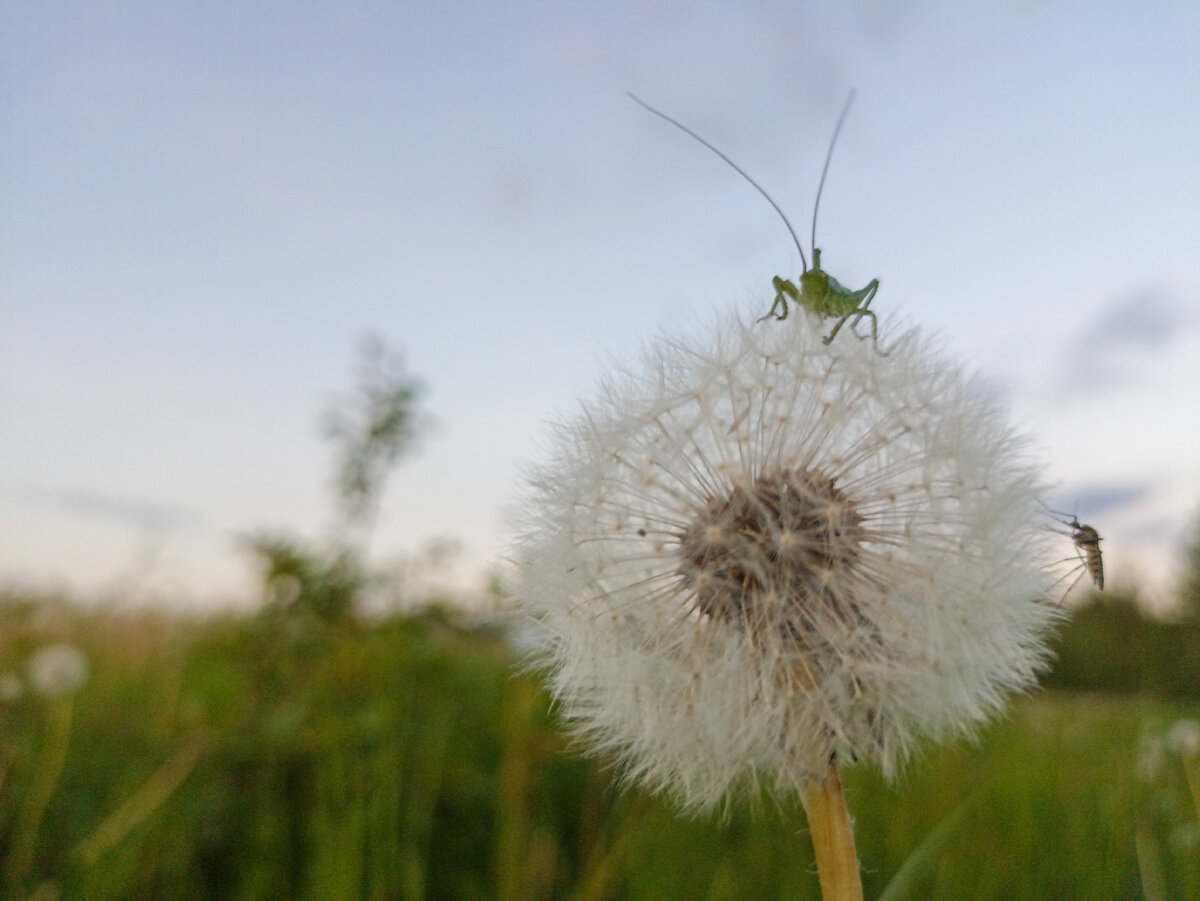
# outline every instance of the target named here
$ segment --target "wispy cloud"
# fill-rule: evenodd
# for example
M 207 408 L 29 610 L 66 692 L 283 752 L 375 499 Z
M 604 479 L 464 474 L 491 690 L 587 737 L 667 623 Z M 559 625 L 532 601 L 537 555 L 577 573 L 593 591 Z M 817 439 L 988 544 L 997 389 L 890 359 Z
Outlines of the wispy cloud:
M 1134 518 L 1122 528 L 1122 538 L 1127 542 L 1136 542 L 1147 546 L 1173 548 L 1181 547 L 1185 536 L 1185 525 L 1176 517 L 1159 516 L 1146 519 Z
M 1073 397 L 1102 391 L 1126 381 L 1139 370 L 1140 366 L 1178 338 L 1180 334 L 1195 326 L 1184 313 L 1185 306 L 1163 287 L 1146 287 L 1119 298 L 1105 308 L 1070 341 L 1062 358 L 1061 370 L 1057 380 L 1062 394 Z
M 93 491 L 74 489 L 46 489 L 29 486 L 19 493 L 29 503 L 58 510 L 64 513 L 157 530 L 174 530 L 194 528 L 203 523 L 204 516 L 193 508 L 141 499 L 125 498 Z
M 1077 485 L 1057 492 L 1055 509 L 1067 515 L 1078 515 L 1082 518 L 1129 509 L 1147 500 L 1155 494 L 1157 487 L 1149 481 L 1129 482 L 1112 481 Z

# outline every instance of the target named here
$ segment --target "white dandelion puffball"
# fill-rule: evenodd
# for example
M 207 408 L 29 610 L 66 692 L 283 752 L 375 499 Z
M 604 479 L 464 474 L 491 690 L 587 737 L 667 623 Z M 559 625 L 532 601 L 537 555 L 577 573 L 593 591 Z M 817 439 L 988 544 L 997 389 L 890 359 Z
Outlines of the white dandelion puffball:
M 1174 753 L 1182 757 L 1190 757 L 1200 755 L 1200 722 L 1190 719 L 1180 719 L 1174 723 L 1168 731 L 1166 740 L 1168 748 Z
M 82 650 L 73 644 L 57 643 L 42 647 L 33 655 L 28 664 L 30 681 L 36 693 L 46 698 L 57 698 L 72 695 L 85 683 L 88 675 L 88 661 Z
M 873 760 L 891 777 L 923 736 L 938 741 L 970 731 L 1002 707 L 1006 694 L 1031 687 L 1048 660 L 1045 637 L 1059 614 L 1043 595 L 1049 583 L 1036 501 L 1042 484 L 1003 411 L 981 386 L 938 357 L 914 331 L 899 338 L 885 355 L 846 329 L 828 346 L 821 341 L 829 322 L 797 312 L 789 320 L 753 323 L 727 316 L 706 340 L 660 339 L 637 365 L 616 368 L 595 398 L 557 426 L 548 461 L 533 471 L 522 505 L 517 601 L 537 623 L 554 696 L 579 739 L 593 750 L 616 756 L 626 778 L 672 794 L 685 808 L 700 812 L 722 804 L 739 788 L 761 784 L 789 792 L 826 773 L 830 761 Z

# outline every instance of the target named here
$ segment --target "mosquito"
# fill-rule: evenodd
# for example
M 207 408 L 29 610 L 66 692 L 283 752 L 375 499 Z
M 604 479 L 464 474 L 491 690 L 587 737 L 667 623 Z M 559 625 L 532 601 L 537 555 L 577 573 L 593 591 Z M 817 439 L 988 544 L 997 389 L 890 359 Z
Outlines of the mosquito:
M 1071 537 L 1077 555 L 1084 571 L 1086 571 L 1097 590 L 1104 591 L 1104 575 L 1102 555 L 1100 547 L 1101 537 L 1098 531 L 1090 525 L 1081 524 L 1074 513 L 1069 515 L 1046 507 L 1045 509 L 1055 517 L 1056 521 L 1070 530 L 1067 534 Z M 1082 576 L 1082 571 L 1068 589 L 1068 594 Z

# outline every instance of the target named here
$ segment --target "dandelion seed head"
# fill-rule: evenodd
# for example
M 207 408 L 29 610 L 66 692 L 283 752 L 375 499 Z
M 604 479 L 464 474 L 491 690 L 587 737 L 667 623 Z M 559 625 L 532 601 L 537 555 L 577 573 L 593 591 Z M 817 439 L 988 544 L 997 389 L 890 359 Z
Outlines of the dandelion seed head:
M 37 694 L 47 698 L 56 698 L 72 695 L 87 681 L 89 667 L 86 656 L 77 645 L 66 643 L 55 643 L 40 648 L 30 659 L 28 665 L 30 683 Z
M 1174 753 L 1182 757 L 1187 758 L 1200 755 L 1200 722 L 1192 719 L 1183 718 L 1173 723 L 1167 733 L 1166 742 L 1169 749 Z
M 558 424 L 548 461 L 533 471 L 522 509 L 517 600 L 535 617 L 559 706 L 584 744 L 621 761 L 626 777 L 672 794 L 687 808 L 706 810 L 727 801 L 738 789 L 767 783 L 789 791 L 823 772 L 831 756 L 874 761 L 892 776 L 923 739 L 942 740 L 971 731 L 1000 708 L 1009 693 L 1030 687 L 1048 659 L 1044 638 L 1057 613 L 1044 597 L 1048 568 L 1036 514 L 1039 476 L 996 401 L 913 333 L 898 339 L 887 357 L 847 333 L 827 346 L 820 340 L 825 322 L 797 313 L 785 323 L 751 323 L 728 317 L 706 339 L 663 338 L 634 365 L 613 368 L 597 396 Z

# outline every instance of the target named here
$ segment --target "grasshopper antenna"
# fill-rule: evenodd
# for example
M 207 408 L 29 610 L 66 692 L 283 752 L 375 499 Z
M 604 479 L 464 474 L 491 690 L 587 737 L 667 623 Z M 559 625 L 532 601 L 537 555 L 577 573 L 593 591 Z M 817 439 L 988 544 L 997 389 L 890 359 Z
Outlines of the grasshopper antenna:
M 808 271 L 807 260 L 800 242 L 790 222 L 780 207 L 762 186 L 723 152 L 691 129 L 673 118 L 649 105 L 631 92 L 627 92 L 629 97 L 646 110 L 678 128 L 714 153 L 729 165 L 758 191 L 767 200 L 783 221 L 792 237 L 801 257 L 804 272 Z M 815 208 L 814 210 L 814 237 L 815 235 Z M 827 157 L 826 170 L 830 163 Z M 834 138 L 836 142 L 837 133 L 835 130 Z M 841 119 L 837 128 L 841 128 Z M 841 118 L 845 118 L 845 110 Z M 832 153 L 832 143 L 829 151 Z M 818 191 L 818 203 L 820 192 Z
M 842 127 L 855 98 L 855 92 L 852 87 L 836 125 L 828 150 L 821 176 L 814 206 L 811 237 L 811 246 L 815 261 L 817 256 L 815 245 L 815 238 L 818 209 L 826 177 L 835 146 Z

